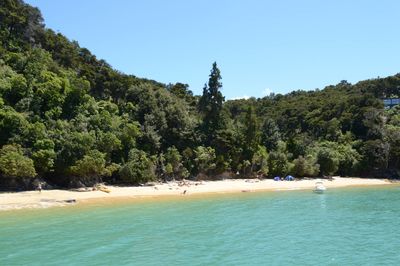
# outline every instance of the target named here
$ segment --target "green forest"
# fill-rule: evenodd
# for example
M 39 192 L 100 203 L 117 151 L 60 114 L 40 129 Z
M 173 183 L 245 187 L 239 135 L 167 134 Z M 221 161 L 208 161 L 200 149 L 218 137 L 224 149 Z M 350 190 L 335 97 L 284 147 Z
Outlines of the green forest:
M 204 78 L 205 84 L 202 95 L 194 95 L 185 83 L 167 84 L 122 73 L 112 68 L 106 61 L 97 58 L 87 49 L 46 27 L 39 10 L 19 0 L 1 0 L 0 5 L 0 189 L 32 189 L 36 180 L 42 180 L 49 187 L 73 187 L 92 186 L 99 182 L 133 185 L 159 180 L 241 178 L 269 178 L 291 174 L 297 178 L 336 175 L 349 176 L 399 178 L 400 154 L 400 105 L 385 110 L 382 98 L 400 97 L 400 74 L 383 78 L 370 79 L 353 84 L 344 81 L 320 90 L 306 91 L 294 91 L 286 95 L 272 94 L 266 97 L 226 101 L 221 92 L 223 69 L 219 69 L 216 63 L 210 62 L 210 75 Z

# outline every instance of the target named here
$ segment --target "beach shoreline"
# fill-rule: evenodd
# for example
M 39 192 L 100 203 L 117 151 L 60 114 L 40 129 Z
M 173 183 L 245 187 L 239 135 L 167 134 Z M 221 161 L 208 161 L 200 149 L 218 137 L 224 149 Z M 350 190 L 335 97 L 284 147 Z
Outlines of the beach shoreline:
M 81 204 L 98 200 L 102 202 L 118 200 L 127 200 L 149 198 L 155 198 L 169 196 L 186 196 L 207 194 L 230 193 L 273 191 L 304 190 L 312 190 L 315 186 L 316 181 L 321 180 L 328 190 L 332 188 L 359 186 L 371 186 L 390 185 L 394 183 L 386 179 L 344 178 L 336 177 L 331 180 L 321 179 L 305 179 L 294 181 L 274 181 L 270 179 L 258 180 L 260 179 L 229 179 L 218 181 L 178 181 L 163 183 L 154 183 L 150 186 L 123 187 L 113 186 L 107 186 L 107 190 L 88 190 L 84 191 L 72 190 L 55 190 L 31 191 L 8 193 L 0 193 L 0 211 L 43 208 Z

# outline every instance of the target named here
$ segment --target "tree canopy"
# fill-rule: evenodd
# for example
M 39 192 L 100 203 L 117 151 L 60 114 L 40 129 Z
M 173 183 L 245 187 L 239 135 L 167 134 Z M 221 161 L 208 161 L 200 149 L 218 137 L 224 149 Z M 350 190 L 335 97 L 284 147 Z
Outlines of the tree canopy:
M 272 94 L 267 97 L 225 101 L 222 91 L 222 76 L 216 62 L 212 63 L 210 75 L 201 96 L 195 96 L 185 83 L 167 84 L 122 73 L 112 68 L 106 61 L 99 59 L 76 41 L 71 41 L 63 35 L 45 27 L 40 11 L 20 0 L 0 1 L 0 188 L 18 184 L 23 185 L 37 178 L 61 187 L 87 185 L 102 181 L 121 183 L 142 183 L 157 179 L 163 180 L 219 176 L 223 171 L 244 177 L 269 177 L 291 174 L 296 176 L 343 175 L 398 177 L 400 160 L 400 106 L 384 109 L 382 98 L 400 97 L 400 74 L 351 84 L 345 81 L 313 91 L 294 91 L 285 95 Z

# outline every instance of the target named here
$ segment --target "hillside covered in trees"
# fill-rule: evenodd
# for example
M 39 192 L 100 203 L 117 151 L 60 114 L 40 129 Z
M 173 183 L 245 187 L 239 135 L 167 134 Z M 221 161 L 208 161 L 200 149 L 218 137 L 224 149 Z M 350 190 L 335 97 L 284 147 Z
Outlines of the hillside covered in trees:
M 353 85 L 343 81 L 336 85 L 313 91 L 295 91 L 286 95 L 272 95 L 258 99 L 226 101 L 221 93 L 222 83 L 221 74 L 215 62 L 212 66 L 210 77 L 203 77 L 207 83 L 201 96 L 194 96 L 185 83 L 166 84 L 121 73 L 77 43 L 45 27 L 39 10 L 19 0 L 5 0 L 0 2 L 0 189 L 32 188 L 36 180 L 42 180 L 53 186 L 66 187 L 90 186 L 99 181 L 124 184 L 138 184 L 153 180 L 189 179 L 228 177 L 270 177 L 291 174 L 297 177 L 330 175 L 382 177 L 399 177 L 400 154 L 400 106 L 384 110 L 382 97 L 400 97 L 400 75 L 363 81 Z

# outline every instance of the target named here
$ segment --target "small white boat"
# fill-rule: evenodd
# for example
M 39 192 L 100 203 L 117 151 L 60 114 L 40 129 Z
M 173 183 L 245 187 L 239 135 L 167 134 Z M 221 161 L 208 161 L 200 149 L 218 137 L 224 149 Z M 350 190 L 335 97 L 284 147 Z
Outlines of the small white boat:
M 326 191 L 326 187 L 323 184 L 323 182 L 319 181 L 317 183 L 316 181 L 315 187 L 313 191 L 316 193 L 319 193 L 320 194 L 325 192 Z

